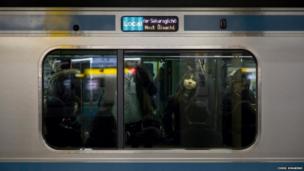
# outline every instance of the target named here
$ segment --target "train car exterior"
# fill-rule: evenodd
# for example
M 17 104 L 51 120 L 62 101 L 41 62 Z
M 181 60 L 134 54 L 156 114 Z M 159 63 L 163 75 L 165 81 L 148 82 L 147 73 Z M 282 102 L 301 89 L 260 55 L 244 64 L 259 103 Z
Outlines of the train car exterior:
M 46 170 L 216 170 L 304 170 L 304 118 L 303 114 L 304 60 L 303 52 L 304 44 L 304 9 L 297 8 L 143 8 L 0 8 L 0 165 L 0 170 L 37 169 Z

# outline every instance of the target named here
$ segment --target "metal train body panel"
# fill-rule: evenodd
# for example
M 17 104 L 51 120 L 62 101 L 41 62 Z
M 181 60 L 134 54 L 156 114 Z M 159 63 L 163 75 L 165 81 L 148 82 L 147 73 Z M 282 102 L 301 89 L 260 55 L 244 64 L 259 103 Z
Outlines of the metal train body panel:
M 304 162 L 304 139 L 303 128 L 304 118 L 303 114 L 304 60 L 303 54 L 304 44 L 304 27 L 298 30 L 260 31 L 227 31 L 223 30 L 191 31 L 185 31 L 184 15 L 194 15 L 207 16 L 214 15 L 229 16 L 237 15 L 286 16 L 290 15 L 304 17 L 304 9 L 168 9 L 82 9 L 78 9 L 0 9 L 0 17 L 9 16 L 13 22 L 15 16 L 39 15 L 46 21 L 40 30 L 6 30 L 4 25 L 0 25 L 0 137 L 0 162 L 32 161 L 47 162 L 165 162 L 298 162 Z M 55 49 L 135 49 L 139 50 L 152 49 L 197 49 L 201 50 L 208 49 L 242 49 L 247 50 L 253 54 L 257 61 L 257 79 L 258 125 L 257 138 L 253 145 L 242 150 L 223 149 L 199 150 L 185 150 L 181 149 L 157 150 L 94 150 L 90 149 L 76 150 L 54 150 L 46 144 L 42 136 L 42 62 L 46 54 Z M 163 33 L 159 32 L 147 33 L 130 33 L 121 31 L 121 16 L 177 16 L 179 20 L 179 31 L 172 33 Z M 82 24 L 79 31 L 68 30 L 66 26 L 60 31 L 50 29 L 52 25 L 69 23 L 71 16 L 76 16 L 92 15 L 115 15 L 115 25 L 114 30 L 82 30 Z M 56 20 L 56 15 L 63 15 L 67 17 Z M 17 27 L 23 22 L 12 24 Z

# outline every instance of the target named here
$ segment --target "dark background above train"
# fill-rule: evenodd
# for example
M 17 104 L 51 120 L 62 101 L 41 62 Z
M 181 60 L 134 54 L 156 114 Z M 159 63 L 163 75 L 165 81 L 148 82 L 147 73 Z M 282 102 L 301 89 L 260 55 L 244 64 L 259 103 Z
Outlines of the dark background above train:
M 253 0 L 249 1 L 239 0 L 85 0 L 87 1 L 79 0 L 62 0 L 58 1 L 50 0 L 0 0 L 0 7 L 304 7 L 303 1 L 299 0 Z

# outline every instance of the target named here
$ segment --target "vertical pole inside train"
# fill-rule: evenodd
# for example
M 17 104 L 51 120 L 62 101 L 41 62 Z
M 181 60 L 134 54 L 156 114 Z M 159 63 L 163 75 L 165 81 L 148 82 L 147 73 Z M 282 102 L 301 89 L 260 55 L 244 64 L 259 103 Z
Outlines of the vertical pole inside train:
M 117 67 L 117 97 L 115 98 L 119 98 L 117 100 L 117 132 L 118 148 L 123 148 L 124 144 L 124 118 L 123 113 L 124 105 L 123 107 L 124 101 L 124 61 L 123 50 L 118 50 Z

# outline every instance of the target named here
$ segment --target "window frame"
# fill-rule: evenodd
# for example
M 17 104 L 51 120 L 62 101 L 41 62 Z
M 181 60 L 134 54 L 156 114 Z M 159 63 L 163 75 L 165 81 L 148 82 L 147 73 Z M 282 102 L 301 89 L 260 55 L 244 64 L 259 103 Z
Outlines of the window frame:
M 88 47 L 79 46 L 71 47 L 61 46 L 52 48 L 44 53 L 41 58 L 39 64 L 39 104 L 39 131 L 41 140 L 46 148 L 52 151 L 66 152 L 70 152 L 72 151 L 81 153 L 86 151 L 86 149 L 91 150 L 94 152 L 99 152 L 112 150 L 117 151 L 163 151 L 178 150 L 183 151 L 185 150 L 190 152 L 197 151 L 207 152 L 221 150 L 226 150 L 240 152 L 249 151 L 254 148 L 260 140 L 261 136 L 261 90 L 261 86 L 259 58 L 250 51 L 246 49 L 224 48 L 218 48 L 214 49 L 206 48 L 195 49 L 191 48 L 192 49 L 179 48 L 181 49 L 173 48 L 159 49 L 151 48 L 147 47 L 142 49 L 126 48 L 121 49 L 117 48 L 110 48 Z M 137 53 L 151 51 L 156 53 L 160 53 L 163 51 L 167 51 L 171 52 L 174 51 L 185 52 L 189 51 L 216 52 L 243 52 L 247 53 L 252 56 L 256 65 L 256 128 L 256 132 L 254 140 L 249 146 L 240 148 L 226 148 L 222 147 L 206 148 L 193 149 L 177 148 L 167 148 L 161 149 L 157 148 L 153 149 L 144 149 L 140 148 L 138 149 L 134 149 L 124 148 L 124 115 L 124 64 L 125 54 L 129 51 L 139 52 Z M 115 97 L 117 101 L 117 109 L 116 113 L 117 117 L 117 147 L 113 148 L 106 148 L 102 149 L 94 148 L 66 149 L 55 148 L 48 144 L 44 136 L 43 131 L 43 120 L 44 116 L 43 109 L 43 102 L 44 98 L 43 95 L 44 79 L 43 75 L 44 72 L 43 67 L 44 61 L 48 55 L 58 50 L 62 50 L 89 51 L 109 51 L 116 52 L 117 66 L 117 76 L 116 74 L 117 82 L 117 96 Z M 119 132 L 123 132 L 122 136 Z M 120 116 L 119 113 L 123 113 Z

